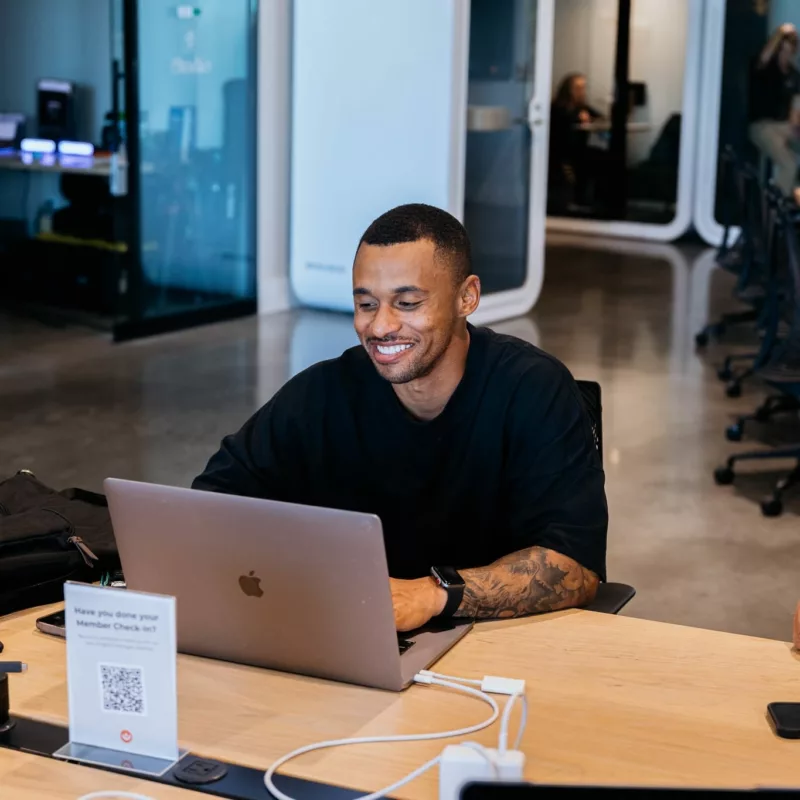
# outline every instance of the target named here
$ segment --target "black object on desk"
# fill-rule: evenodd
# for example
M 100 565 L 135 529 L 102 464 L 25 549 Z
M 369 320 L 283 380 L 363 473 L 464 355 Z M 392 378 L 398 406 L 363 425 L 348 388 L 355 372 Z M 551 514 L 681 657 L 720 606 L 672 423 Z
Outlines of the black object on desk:
M 257 769 L 223 761 L 213 761 L 193 753 L 187 753 L 174 768 L 161 776 L 141 775 L 136 776 L 155 783 L 186 788 L 187 778 L 194 779 L 192 790 L 201 794 L 223 797 L 233 800 L 262 800 L 269 796 L 264 787 L 264 768 Z M 0 731 L 0 750 L 6 748 L 48 758 L 68 742 L 69 736 L 67 727 L 20 716 L 10 718 L 15 726 L 6 732 Z M 275 782 L 280 790 L 299 800 L 351 800 L 363 796 L 363 792 L 285 775 L 275 775 Z M 127 770 L 97 765 L 95 769 L 123 774 L 132 774 Z M 208 781 L 212 777 L 212 782 L 205 784 L 195 781 Z
M 792 702 L 775 702 L 769 704 L 767 708 L 769 718 L 777 735 L 782 738 L 791 739 L 800 739 L 800 703 Z
M 7 731 L 13 726 L 13 722 L 10 718 L 9 683 L 7 674 L 0 674 L 0 733 Z
M 570 785 L 539 785 L 528 783 L 503 784 L 497 783 L 471 783 L 462 790 L 461 800 L 547 800 L 555 797 L 600 796 L 614 800 L 621 797 L 625 800 L 686 800 L 690 798 L 711 796 L 717 800 L 730 800 L 752 796 L 773 795 L 783 798 L 800 798 L 800 792 L 795 790 L 773 789 L 708 789 L 684 787 L 680 788 L 661 788 L 653 787 Z
M 8 672 L 22 672 L 26 670 L 26 665 L 20 662 L 0 662 L 0 735 L 14 728 L 15 722 L 10 716 L 9 682 L 8 677 Z

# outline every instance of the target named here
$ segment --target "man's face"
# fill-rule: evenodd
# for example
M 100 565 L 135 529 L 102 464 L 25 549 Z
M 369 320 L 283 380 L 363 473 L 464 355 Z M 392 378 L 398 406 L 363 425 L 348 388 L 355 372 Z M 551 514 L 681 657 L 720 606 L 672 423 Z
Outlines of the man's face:
M 448 348 L 461 314 L 460 287 L 456 286 L 451 269 L 445 258 L 437 254 L 433 241 L 422 239 L 414 242 L 385 246 L 362 244 L 357 252 L 353 270 L 355 312 L 354 321 L 356 332 L 380 375 L 393 384 L 406 383 L 428 375 Z

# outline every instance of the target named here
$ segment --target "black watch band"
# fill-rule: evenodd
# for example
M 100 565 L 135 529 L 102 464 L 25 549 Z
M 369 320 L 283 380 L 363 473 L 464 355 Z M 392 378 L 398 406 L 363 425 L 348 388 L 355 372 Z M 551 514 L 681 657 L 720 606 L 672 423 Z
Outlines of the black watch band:
M 465 587 L 465 582 L 458 572 L 454 568 L 448 567 L 431 567 L 431 574 L 436 583 L 447 592 L 447 600 L 444 608 L 439 617 L 442 618 L 452 618 L 460 606 L 463 599 Z

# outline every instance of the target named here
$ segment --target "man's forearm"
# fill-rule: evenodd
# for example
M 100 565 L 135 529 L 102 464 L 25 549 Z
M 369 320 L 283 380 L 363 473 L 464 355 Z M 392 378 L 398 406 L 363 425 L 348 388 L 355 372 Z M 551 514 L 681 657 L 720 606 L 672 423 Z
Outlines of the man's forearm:
M 542 547 L 532 547 L 506 556 L 486 567 L 464 570 L 460 573 L 466 583 L 463 600 L 455 616 L 482 619 L 508 618 L 583 605 L 594 598 L 599 580 L 597 576 L 568 557 Z

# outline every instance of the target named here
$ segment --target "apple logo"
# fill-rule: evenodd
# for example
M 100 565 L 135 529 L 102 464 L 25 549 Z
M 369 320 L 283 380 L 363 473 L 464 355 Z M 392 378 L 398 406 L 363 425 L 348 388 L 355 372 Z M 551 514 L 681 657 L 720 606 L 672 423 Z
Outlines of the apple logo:
M 243 575 L 239 577 L 239 584 L 245 595 L 259 598 L 263 596 L 264 592 L 260 586 L 261 579 L 255 576 L 255 572 L 251 570 L 248 575 Z

